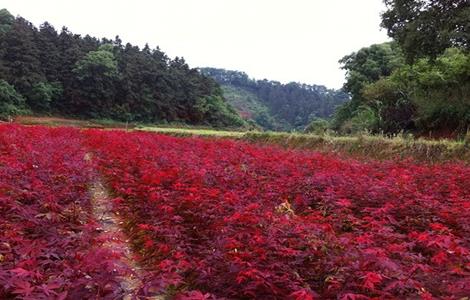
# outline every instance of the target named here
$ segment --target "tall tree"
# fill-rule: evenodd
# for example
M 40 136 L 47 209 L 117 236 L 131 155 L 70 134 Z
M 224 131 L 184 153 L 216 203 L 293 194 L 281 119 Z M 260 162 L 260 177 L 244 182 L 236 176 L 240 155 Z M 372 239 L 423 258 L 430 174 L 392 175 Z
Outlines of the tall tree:
M 388 10 L 382 14 L 382 26 L 387 29 L 389 36 L 395 39 L 400 45 L 405 52 L 407 58 L 410 62 L 419 57 L 430 57 L 434 58 L 443 53 L 446 48 L 454 47 L 470 50 L 470 2 L 467 0 L 384 0 Z
M 12 24 L 8 32 L 2 36 L 1 42 L 3 50 L 2 63 L 7 72 L 0 74 L 0 76 L 14 86 L 17 91 L 26 96 L 35 83 L 46 80 L 41 71 L 41 63 L 39 59 L 39 51 L 36 43 L 37 29 L 29 22 L 22 18 L 16 18 Z
M 15 20 L 14 16 L 10 14 L 8 10 L 4 9 L 1 9 L 0 12 L 0 34 L 4 34 L 8 32 L 9 31 L 11 26 L 14 22 Z
M 117 62 L 113 53 L 113 46 L 109 44 L 101 45 L 98 50 L 88 52 L 86 56 L 81 60 L 77 62 L 73 71 L 76 75 L 76 84 L 80 87 L 79 92 L 74 95 L 73 103 L 79 111 L 86 111 L 90 117 L 99 117 L 112 116 L 113 108 L 113 102 L 115 90 L 115 85 L 119 75 Z M 110 115 L 104 115 L 105 113 Z
M 366 118 L 373 117 L 370 108 L 364 107 L 369 105 L 363 96 L 363 91 L 366 86 L 377 81 L 382 78 L 388 76 L 396 69 L 404 64 L 404 58 L 400 49 L 396 43 L 392 42 L 377 44 L 363 48 L 358 51 L 344 57 L 339 61 L 342 65 L 342 69 L 346 71 L 346 80 L 343 89 L 351 95 L 351 100 L 340 107 L 335 113 L 333 124 L 334 129 L 338 130 L 345 129 L 345 125 L 354 126 L 350 121 L 355 120 L 362 124 L 372 124 L 375 120 L 361 120 L 361 116 Z M 347 132 L 353 129 L 346 129 Z

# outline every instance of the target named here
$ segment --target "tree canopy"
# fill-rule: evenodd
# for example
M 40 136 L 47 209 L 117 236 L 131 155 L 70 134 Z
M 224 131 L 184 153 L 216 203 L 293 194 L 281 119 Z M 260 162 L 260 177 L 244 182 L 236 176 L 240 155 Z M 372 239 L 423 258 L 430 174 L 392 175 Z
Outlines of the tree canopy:
M 401 46 L 410 62 L 417 58 L 424 57 L 428 57 L 435 58 L 447 49 L 452 47 L 469 50 L 470 48 L 470 2 L 465 0 L 383 0 L 388 9 L 382 14 L 382 26 L 387 29 L 389 36 L 396 40 Z

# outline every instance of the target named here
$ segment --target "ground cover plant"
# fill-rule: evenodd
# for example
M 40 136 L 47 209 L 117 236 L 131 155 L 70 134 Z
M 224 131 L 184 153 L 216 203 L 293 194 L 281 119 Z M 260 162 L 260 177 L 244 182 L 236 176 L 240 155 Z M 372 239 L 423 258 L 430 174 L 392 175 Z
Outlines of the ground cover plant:
M 4 125 L 0 127 L 0 299 L 119 299 L 121 290 L 115 277 L 126 270 L 115 270 L 113 253 L 100 248 L 102 241 L 98 240 L 95 233 L 96 223 L 91 216 L 88 186 L 95 175 L 91 164 L 83 160 L 86 152 L 82 145 L 83 137 L 78 130 L 65 128 L 55 129 L 40 127 L 25 127 Z
M 92 149 L 99 170 L 108 181 L 110 188 L 115 195 L 114 206 L 124 217 L 124 224 L 143 265 L 150 270 L 141 294 L 160 293 L 178 299 L 462 299 L 470 294 L 470 168 L 456 163 L 429 165 L 405 161 L 362 162 L 313 152 L 284 150 L 271 146 L 256 146 L 228 140 L 212 140 L 197 138 L 178 138 L 139 132 L 130 133 L 89 130 L 86 134 L 88 147 Z

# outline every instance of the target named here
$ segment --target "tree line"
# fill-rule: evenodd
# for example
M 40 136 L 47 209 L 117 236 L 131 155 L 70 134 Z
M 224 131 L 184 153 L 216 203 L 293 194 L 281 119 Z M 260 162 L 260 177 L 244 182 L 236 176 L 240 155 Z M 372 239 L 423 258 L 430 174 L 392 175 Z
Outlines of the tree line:
M 118 35 L 114 40 L 102 39 L 74 34 L 64 27 L 59 32 L 47 22 L 37 28 L 22 17 L 14 17 L 4 8 L 0 13 L 0 118 L 27 112 L 46 114 L 57 114 L 85 118 L 105 118 L 126 121 L 153 122 L 182 122 L 192 124 L 205 124 L 215 126 L 242 126 L 246 125 L 233 108 L 225 102 L 220 86 L 214 81 L 188 66 L 183 58 L 178 57 L 171 59 L 158 48 L 152 49 L 147 45 L 141 49 L 129 43 L 123 44 Z

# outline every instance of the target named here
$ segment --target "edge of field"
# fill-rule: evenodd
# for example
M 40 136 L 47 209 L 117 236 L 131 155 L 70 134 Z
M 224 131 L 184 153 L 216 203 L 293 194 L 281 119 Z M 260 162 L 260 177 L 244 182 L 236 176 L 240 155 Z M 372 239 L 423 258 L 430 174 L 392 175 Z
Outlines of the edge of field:
M 391 138 L 383 136 L 364 134 L 352 136 L 334 136 L 326 134 L 321 135 L 298 133 L 272 132 L 243 131 L 220 130 L 208 128 L 182 127 L 173 127 L 169 125 L 143 125 L 122 123 L 106 120 L 94 120 L 88 121 L 63 118 L 24 116 L 16 118 L 14 123 L 26 125 L 69 126 L 84 128 L 117 129 L 144 131 L 180 137 L 192 137 L 197 136 L 211 138 L 235 139 L 255 143 L 276 145 L 287 148 L 311 150 L 327 153 L 334 153 L 360 159 L 376 159 L 380 160 L 393 159 L 409 159 L 432 163 L 436 162 L 459 161 L 466 163 L 470 162 L 470 141 L 464 141 L 443 139 L 439 140 L 432 140 L 420 138 L 416 139 L 405 136 L 398 136 Z
M 217 138 L 228 138 L 263 144 L 272 144 L 287 148 L 311 150 L 327 153 L 333 153 L 351 156 L 355 158 L 374 159 L 382 160 L 391 159 L 405 159 L 409 158 L 417 161 L 434 162 L 459 161 L 466 162 L 470 162 L 470 144 L 464 141 L 446 140 L 447 139 L 438 140 L 416 139 L 399 136 L 391 138 L 366 134 L 353 136 L 338 136 L 307 134 L 299 133 L 258 132 L 254 131 L 250 132 L 225 131 L 175 128 L 148 127 L 142 127 L 135 130 L 153 132 L 180 137 L 186 137 L 197 136 Z

